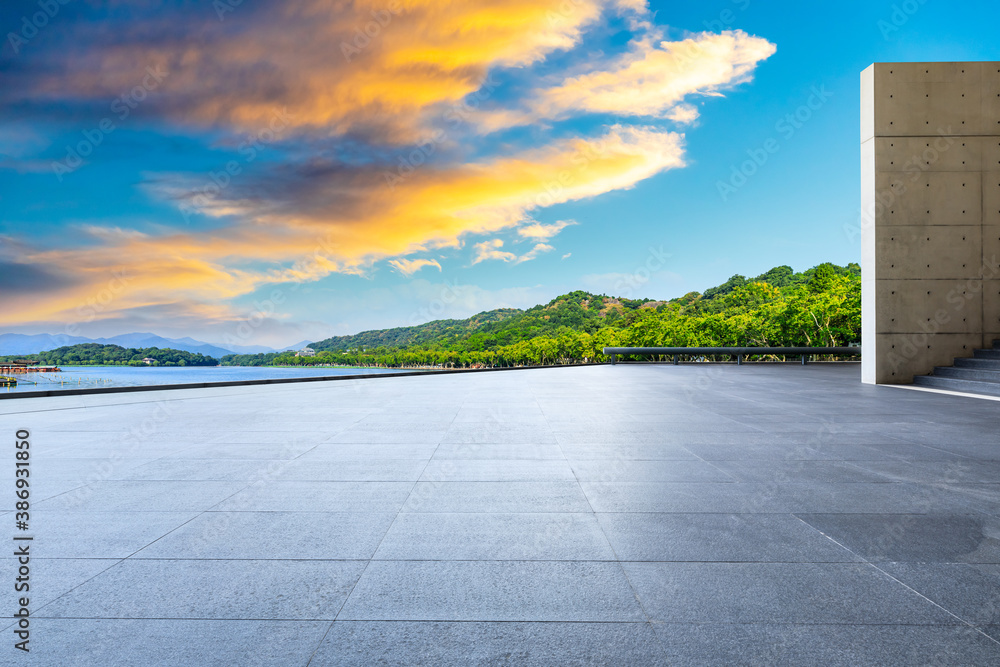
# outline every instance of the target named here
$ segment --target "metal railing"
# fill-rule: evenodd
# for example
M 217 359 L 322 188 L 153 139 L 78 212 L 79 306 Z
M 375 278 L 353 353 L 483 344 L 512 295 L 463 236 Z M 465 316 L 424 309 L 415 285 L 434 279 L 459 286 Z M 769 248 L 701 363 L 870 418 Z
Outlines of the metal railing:
M 743 357 L 750 356 L 772 355 L 777 356 L 800 355 L 803 366 L 807 361 L 807 357 L 817 355 L 848 356 L 861 356 L 862 347 L 857 346 L 848 347 L 604 347 L 603 354 L 611 356 L 611 365 L 615 364 L 617 355 L 656 355 L 673 356 L 673 363 L 678 365 L 680 356 L 734 356 L 738 365 L 742 364 Z

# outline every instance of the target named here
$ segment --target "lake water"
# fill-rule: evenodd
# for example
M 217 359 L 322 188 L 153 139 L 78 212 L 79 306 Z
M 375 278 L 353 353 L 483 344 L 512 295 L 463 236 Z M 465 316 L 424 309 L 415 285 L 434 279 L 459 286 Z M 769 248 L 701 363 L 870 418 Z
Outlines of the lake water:
M 57 373 L 40 372 L 15 375 L 18 381 L 17 387 L 0 387 L 0 393 L 28 391 L 127 386 L 161 385 L 195 383 L 324 376 L 345 376 L 367 374 L 401 372 L 401 369 L 358 368 L 258 367 L 223 366 L 215 367 L 155 367 L 99 366 L 70 366 Z

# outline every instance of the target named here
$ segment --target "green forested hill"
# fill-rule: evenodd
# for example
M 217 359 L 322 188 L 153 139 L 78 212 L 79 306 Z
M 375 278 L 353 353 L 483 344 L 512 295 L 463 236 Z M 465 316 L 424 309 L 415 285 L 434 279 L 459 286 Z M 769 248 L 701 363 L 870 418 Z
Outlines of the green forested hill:
M 353 349 L 362 349 L 380 347 L 400 347 L 412 345 L 421 345 L 441 341 L 459 339 L 465 337 L 483 326 L 519 315 L 524 311 L 516 309 L 499 309 L 480 313 L 464 320 L 437 320 L 414 326 L 379 330 L 371 330 L 352 335 L 332 337 L 310 345 L 316 350 L 343 351 Z
M 484 312 L 465 320 L 439 320 L 416 326 L 366 332 L 326 339 L 311 345 L 318 353 L 313 357 L 295 357 L 293 353 L 224 356 L 223 364 L 259 365 L 276 364 L 341 364 L 386 366 L 435 365 L 478 366 L 585 362 L 605 359 L 600 350 L 605 346 L 708 346 L 843 345 L 860 342 L 860 269 L 856 263 L 843 267 L 824 263 L 799 274 L 783 265 L 751 279 L 737 274 L 722 285 L 667 301 L 619 298 L 577 290 L 526 310 L 504 309 Z
M 135 348 L 126 348 L 111 344 L 85 343 L 55 349 L 35 354 L 6 356 L 0 357 L 0 361 L 12 361 L 20 359 L 37 361 L 42 365 L 66 366 L 71 365 L 120 365 L 143 366 L 147 365 L 142 359 L 149 358 L 155 360 L 151 365 L 162 366 L 219 366 L 219 360 L 201 354 L 172 349 L 150 348 L 141 349 Z

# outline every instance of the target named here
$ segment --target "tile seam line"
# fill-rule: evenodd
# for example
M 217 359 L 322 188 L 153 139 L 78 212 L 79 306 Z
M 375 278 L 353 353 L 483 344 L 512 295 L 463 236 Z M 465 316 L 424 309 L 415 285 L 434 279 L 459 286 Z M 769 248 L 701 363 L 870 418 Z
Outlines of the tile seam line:
M 867 566 L 871 567 L 883 575 L 916 595 L 932 605 L 940 609 L 980 635 L 986 638 L 994 644 L 1000 646 L 1000 641 L 983 631 L 980 627 L 956 614 L 949 609 L 931 599 L 887 572 L 876 564 L 838 541 L 818 528 L 810 524 L 796 514 L 795 517 L 837 545 L 860 558 Z
M 587 502 L 590 512 L 597 524 L 614 559 L 613 561 L 601 561 L 605 562 L 615 562 L 626 581 L 637 605 L 645 620 L 644 625 L 649 628 L 656 643 L 666 656 L 669 649 L 653 630 L 651 617 L 647 611 L 619 556 L 599 519 L 590 499 L 569 459 L 565 454 L 562 443 L 557 440 L 557 446 L 562 454 L 576 481 L 577 486 Z M 546 424 L 551 430 L 551 426 L 546 418 Z
M 393 526 L 397 521 L 411 495 L 430 464 L 441 445 L 442 435 L 431 454 L 427 459 L 421 472 L 413 482 L 406 498 L 404 498 L 383 535 L 367 560 L 364 567 L 340 606 L 320 640 L 306 662 L 306 667 L 310 665 L 336 623 L 340 615 L 350 599 L 384 541 Z M 446 433 L 456 422 L 458 412 L 455 413 L 444 432 Z
M 474 623 L 564 624 L 648 625 L 648 621 L 610 620 L 586 620 L 564 619 L 557 620 L 527 619 L 443 619 L 429 618 L 425 619 L 380 618 L 376 619 L 342 619 L 336 623 Z M 79 616 L 37 616 L 32 613 L 33 617 L 42 618 L 46 620 L 113 620 L 136 621 L 214 621 L 237 622 L 275 622 L 298 623 L 325 623 L 331 620 L 327 618 L 290 618 L 284 617 L 274 618 L 256 617 L 252 618 L 214 617 L 135 617 Z M 960 624 L 934 624 L 943 627 L 955 627 Z
M 548 620 L 538 619 L 530 620 L 490 619 L 408 619 L 386 618 L 384 619 L 343 619 L 336 622 L 346 624 L 375 623 L 445 623 L 468 624 L 496 624 L 621 625 L 698 626 L 735 626 L 834 627 L 911 628 L 966 628 L 966 623 L 872 623 L 757 621 L 739 622 L 681 621 L 577 620 Z M 287 618 L 179 617 L 129 617 L 45 616 L 32 614 L 33 617 L 50 621 L 99 621 L 97 620 L 142 622 L 149 621 L 205 621 L 235 623 L 256 622 L 279 623 L 325 623 L 330 620 L 326 618 Z
M 62 599 L 77 589 L 95 579 L 123 562 L 124 558 L 102 559 L 96 559 L 78 559 L 81 560 L 112 560 L 117 561 L 100 571 L 44 604 L 39 608 L 39 612 Z M 74 560 L 72 559 L 61 559 L 64 560 Z

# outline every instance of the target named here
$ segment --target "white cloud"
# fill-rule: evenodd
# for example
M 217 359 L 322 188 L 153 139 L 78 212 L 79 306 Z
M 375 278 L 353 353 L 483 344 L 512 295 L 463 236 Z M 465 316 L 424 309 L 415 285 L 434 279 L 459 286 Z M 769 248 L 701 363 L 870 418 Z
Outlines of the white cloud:
M 553 246 L 542 243 L 538 243 L 527 253 L 517 258 L 516 263 L 520 263 L 532 260 L 544 253 L 554 250 Z
M 483 130 L 487 132 L 546 119 L 563 119 L 582 113 L 604 113 L 622 117 L 648 116 L 669 119 L 685 124 L 693 122 L 698 116 L 698 110 L 684 99 L 691 95 L 720 96 L 721 91 L 751 80 L 756 65 L 773 54 L 777 47 L 765 39 L 738 30 L 719 33 L 699 33 L 680 41 L 657 41 L 652 33 L 634 39 L 630 53 L 597 66 L 594 71 L 566 79 L 558 86 L 536 90 L 533 98 L 520 110 L 503 110 L 483 118 Z
M 544 241 L 553 237 L 566 227 L 578 224 L 575 220 L 563 220 L 548 225 L 536 222 L 518 228 L 518 234 L 524 237 L 540 241 Z
M 474 244 L 476 254 L 472 263 L 474 265 L 487 260 L 498 260 L 518 264 L 535 259 L 541 254 L 554 250 L 553 246 L 543 243 L 537 243 L 531 250 L 524 254 L 519 256 L 511 252 L 501 250 L 504 243 L 500 238 Z
M 665 117 L 680 124 L 690 124 L 697 120 L 699 116 L 699 112 L 697 108 L 689 104 L 679 104 L 665 114 Z
M 503 246 L 503 241 L 500 239 L 495 239 L 474 244 L 474 248 L 476 253 L 472 263 L 474 265 L 487 260 L 499 260 L 507 262 L 517 260 L 517 256 L 513 253 L 500 250 Z
M 393 266 L 399 272 L 408 277 L 414 273 L 425 267 L 434 266 L 441 272 L 442 268 L 438 261 L 429 259 L 420 259 L 408 260 L 404 258 L 389 260 L 389 264 Z

